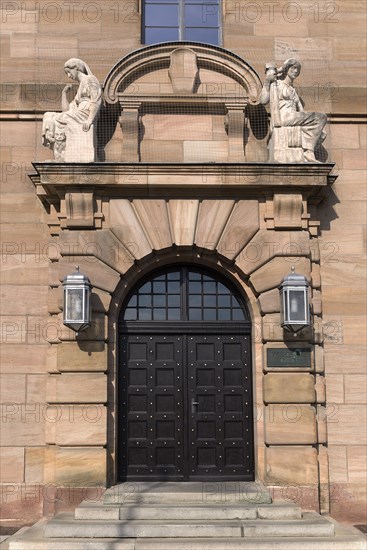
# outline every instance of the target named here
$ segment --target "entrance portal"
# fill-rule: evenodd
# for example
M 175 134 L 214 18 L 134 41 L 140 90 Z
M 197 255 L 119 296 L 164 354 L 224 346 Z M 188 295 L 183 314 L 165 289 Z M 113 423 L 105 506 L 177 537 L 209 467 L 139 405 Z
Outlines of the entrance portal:
M 119 387 L 119 479 L 126 480 L 202 481 L 207 480 L 254 480 L 250 325 L 248 313 L 238 292 L 233 286 L 212 272 L 194 267 L 181 266 L 154 273 L 144 280 L 130 293 L 120 318 L 120 357 L 118 373 Z

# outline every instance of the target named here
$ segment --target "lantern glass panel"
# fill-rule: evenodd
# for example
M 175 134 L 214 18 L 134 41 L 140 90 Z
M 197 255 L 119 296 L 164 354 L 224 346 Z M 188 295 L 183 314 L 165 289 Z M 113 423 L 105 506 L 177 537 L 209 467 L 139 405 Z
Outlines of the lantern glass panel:
M 303 289 L 297 290 L 293 289 L 288 291 L 288 299 L 289 315 L 286 317 L 292 322 L 306 322 L 305 297 L 305 293 Z
M 76 289 L 66 289 L 66 319 L 69 321 L 83 321 L 85 317 L 84 305 L 86 296 L 84 296 L 85 290 L 86 289 L 80 288 Z

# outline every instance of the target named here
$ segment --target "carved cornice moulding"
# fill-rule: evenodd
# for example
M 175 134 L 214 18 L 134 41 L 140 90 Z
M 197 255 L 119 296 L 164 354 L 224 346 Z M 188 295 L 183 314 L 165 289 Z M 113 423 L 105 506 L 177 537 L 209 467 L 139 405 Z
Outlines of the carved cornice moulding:
M 323 198 L 323 190 L 334 183 L 337 176 L 331 173 L 336 164 L 283 164 L 261 163 L 104 163 L 70 163 L 37 162 L 33 163 L 36 173 L 29 176 L 36 188 L 37 195 L 46 203 L 55 204 L 69 192 L 92 192 L 100 197 L 110 198 L 125 197 L 167 198 L 174 197 L 224 198 L 269 197 L 276 193 L 302 193 L 303 197 L 316 203 Z

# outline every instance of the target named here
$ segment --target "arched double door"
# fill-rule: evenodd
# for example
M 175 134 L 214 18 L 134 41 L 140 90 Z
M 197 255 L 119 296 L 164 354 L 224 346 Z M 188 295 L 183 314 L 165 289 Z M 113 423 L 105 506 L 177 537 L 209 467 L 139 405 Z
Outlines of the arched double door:
M 118 443 L 118 468 L 120 480 L 172 481 L 205 480 L 254 480 L 250 321 L 245 305 L 234 285 L 211 271 L 183 265 L 152 273 L 132 290 L 121 312 L 119 327 L 118 402 L 119 419 Z

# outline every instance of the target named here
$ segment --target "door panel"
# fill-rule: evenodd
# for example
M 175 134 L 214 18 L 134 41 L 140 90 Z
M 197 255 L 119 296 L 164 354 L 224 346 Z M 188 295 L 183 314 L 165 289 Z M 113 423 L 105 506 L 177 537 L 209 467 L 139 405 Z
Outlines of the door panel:
M 249 336 L 214 334 L 168 334 L 164 335 L 156 334 L 126 335 L 122 337 L 122 368 L 120 432 L 121 478 L 135 480 L 202 480 L 253 479 L 253 441 Z
M 122 409 L 120 439 L 121 443 L 121 477 L 131 479 L 183 479 L 184 474 L 183 443 L 184 433 L 182 363 L 182 336 L 162 336 L 132 335 L 122 337 L 122 365 L 123 372 L 120 393 L 122 400 Z
M 188 398 L 191 405 L 188 417 L 189 459 L 189 479 L 253 479 L 253 474 L 251 382 L 250 367 L 247 360 L 249 343 L 246 336 L 212 335 L 193 335 L 188 337 Z

